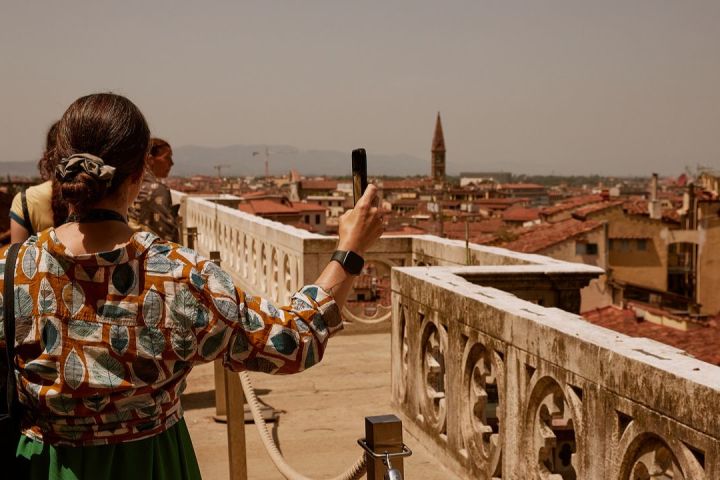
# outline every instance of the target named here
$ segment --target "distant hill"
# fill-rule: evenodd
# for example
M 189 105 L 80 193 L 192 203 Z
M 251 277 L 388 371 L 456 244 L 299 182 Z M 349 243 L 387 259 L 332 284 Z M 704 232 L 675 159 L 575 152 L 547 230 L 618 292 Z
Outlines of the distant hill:
M 37 161 L 22 162 L 16 161 L 10 162 L 0 162 L 0 180 L 4 179 L 7 175 L 27 177 L 39 177 L 39 172 L 37 166 Z
M 205 174 L 209 175 L 216 174 L 213 165 L 229 165 L 222 170 L 223 175 L 234 176 L 249 176 L 262 175 L 264 171 L 264 145 L 235 145 L 224 147 L 206 147 L 190 145 L 176 148 L 174 154 L 175 165 L 172 174 L 178 175 Z M 333 176 L 350 175 L 350 163 L 351 153 L 331 150 L 302 150 L 286 145 L 268 146 L 269 152 L 270 175 L 282 175 L 293 169 L 304 175 L 328 175 Z M 428 173 L 429 169 L 429 161 L 408 155 L 396 155 L 374 154 L 368 151 L 368 175 L 408 176 Z M 253 152 L 262 152 L 258 155 L 253 156 Z
M 234 145 L 223 147 L 211 147 L 188 145 L 175 148 L 172 175 L 187 176 L 195 174 L 216 175 L 215 165 L 229 165 L 221 171 L 224 176 L 255 176 L 264 174 L 264 145 Z M 286 145 L 273 145 L 268 147 L 270 154 L 270 175 L 285 175 L 293 168 L 305 175 L 324 175 L 337 176 L 350 174 L 350 151 L 346 152 L 330 150 L 302 150 Z M 408 176 L 428 173 L 429 169 L 429 161 L 408 155 L 387 155 L 368 152 L 368 174 L 375 175 Z M 38 175 L 36 162 L 0 162 L 0 176 L 12 175 L 32 177 Z M 262 152 L 258 155 L 253 156 L 253 152 Z

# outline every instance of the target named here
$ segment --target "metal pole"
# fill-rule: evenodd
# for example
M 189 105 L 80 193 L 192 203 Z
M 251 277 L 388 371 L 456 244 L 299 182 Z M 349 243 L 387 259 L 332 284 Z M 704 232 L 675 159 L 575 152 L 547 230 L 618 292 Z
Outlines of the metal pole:
M 399 418 L 394 415 L 383 415 L 379 416 L 365 417 L 365 441 L 370 449 L 377 454 L 390 453 L 398 453 L 403 452 L 403 434 L 402 423 Z M 386 470 L 386 468 L 381 458 L 374 458 L 366 453 L 367 475 L 367 480 L 383 480 Z M 398 470 L 404 476 L 404 468 L 403 459 L 401 458 L 393 458 L 392 463 L 393 468 Z

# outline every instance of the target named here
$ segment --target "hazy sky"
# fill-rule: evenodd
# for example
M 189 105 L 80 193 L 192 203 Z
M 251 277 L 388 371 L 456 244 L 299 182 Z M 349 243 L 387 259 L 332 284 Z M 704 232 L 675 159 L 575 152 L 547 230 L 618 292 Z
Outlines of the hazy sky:
M 405 153 L 428 159 L 436 110 L 443 114 L 450 172 L 504 168 L 517 172 L 630 174 L 656 172 L 678 174 L 686 164 L 720 167 L 720 0 L 540 0 L 276 1 L 272 0 L 180 1 L 38 1 L 0 0 L 0 161 L 37 159 L 47 127 L 78 95 L 107 90 L 129 96 L 145 112 L 153 131 L 176 145 L 289 144 L 304 149 L 351 149 L 361 145 L 374 152 Z

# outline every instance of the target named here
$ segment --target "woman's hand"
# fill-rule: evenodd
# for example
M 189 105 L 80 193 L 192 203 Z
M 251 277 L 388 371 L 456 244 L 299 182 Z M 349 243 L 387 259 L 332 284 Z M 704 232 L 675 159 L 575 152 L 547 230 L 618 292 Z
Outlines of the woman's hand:
M 352 251 L 360 255 L 364 254 L 367 250 L 381 235 L 384 229 L 383 223 L 382 212 L 377 206 L 377 186 L 370 184 L 353 209 L 347 211 L 339 218 L 339 237 L 338 250 Z

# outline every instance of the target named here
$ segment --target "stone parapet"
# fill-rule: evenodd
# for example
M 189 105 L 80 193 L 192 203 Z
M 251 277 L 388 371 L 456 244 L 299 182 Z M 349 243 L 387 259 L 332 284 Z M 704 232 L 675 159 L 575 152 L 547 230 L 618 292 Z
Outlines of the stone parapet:
M 392 273 L 392 402 L 404 416 L 406 425 L 426 447 L 432 445 L 438 458 L 464 478 L 557 479 L 634 479 L 667 478 L 691 480 L 720 478 L 720 368 L 689 357 L 685 352 L 646 339 L 629 337 L 588 323 L 579 316 L 559 309 L 540 306 L 497 287 L 518 291 L 524 270 L 530 283 L 537 284 L 544 274 L 552 285 L 567 275 L 576 289 L 593 275 L 583 267 L 547 265 L 446 268 L 397 268 Z

